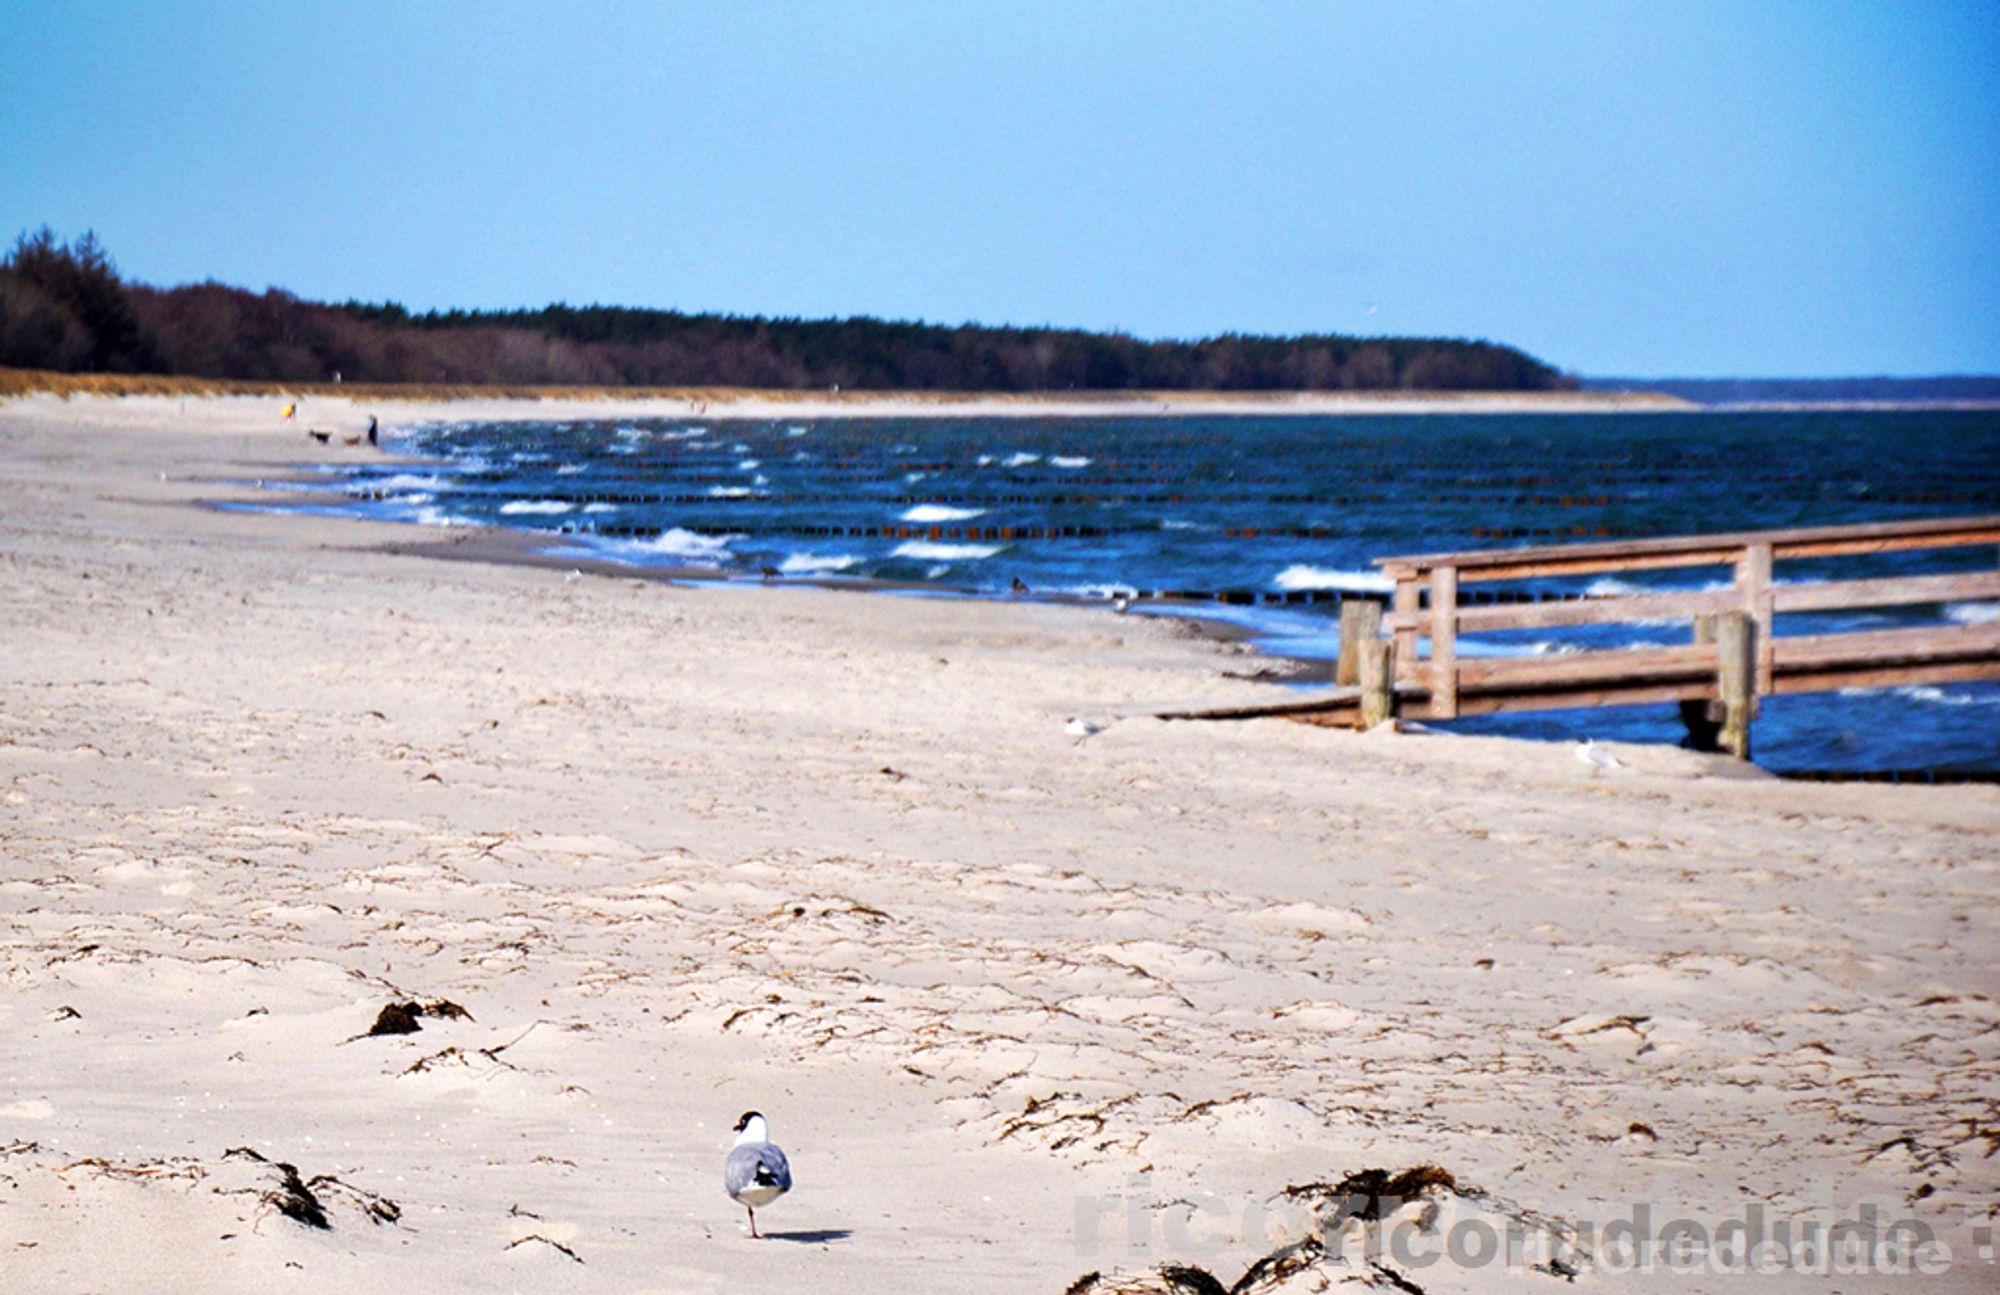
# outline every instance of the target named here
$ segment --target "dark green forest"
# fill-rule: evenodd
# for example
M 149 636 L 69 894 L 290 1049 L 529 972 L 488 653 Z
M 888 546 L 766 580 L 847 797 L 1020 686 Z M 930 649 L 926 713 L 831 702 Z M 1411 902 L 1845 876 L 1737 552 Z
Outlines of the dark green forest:
M 860 317 L 818 320 L 731 316 L 597 305 L 499 311 L 410 312 L 397 303 L 316 303 L 275 288 L 259 293 L 212 282 L 163 289 L 125 281 L 92 233 L 66 244 L 47 227 L 21 236 L 0 266 L 0 366 L 66 372 L 151 373 L 244 380 L 394 382 L 471 384 L 886 389 L 1025 392 L 1063 390 L 1545 390 L 1574 388 L 1575 381 L 1513 347 L 1462 339 L 1226 334 L 1194 341 L 1138 339 L 1127 335 L 1045 327 L 946 326 Z

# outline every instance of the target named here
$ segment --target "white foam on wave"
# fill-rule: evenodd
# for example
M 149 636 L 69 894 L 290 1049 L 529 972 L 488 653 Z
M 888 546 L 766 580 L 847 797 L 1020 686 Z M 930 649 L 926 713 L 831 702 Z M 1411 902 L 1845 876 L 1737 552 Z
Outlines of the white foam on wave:
M 792 575 L 833 573 L 851 568 L 863 560 L 857 555 L 796 553 L 783 558 L 778 568 L 781 574 Z
M 2000 602 L 1965 602 L 1948 604 L 1943 610 L 1947 619 L 1960 625 L 1975 625 L 2000 623 Z
M 709 488 L 706 494 L 713 498 L 744 498 L 752 496 L 756 493 L 752 488 L 741 486 L 727 486 L 717 485 Z
M 580 464 L 564 464 L 555 469 L 556 475 L 575 475 L 587 471 L 588 465 Z
M 441 476 L 427 474 L 399 473 L 387 476 L 374 478 L 360 478 L 353 483 L 349 492 L 366 491 L 433 490 L 444 487 L 447 483 Z
M 598 514 L 618 511 L 621 505 L 615 503 L 599 502 L 586 504 L 583 511 L 589 514 Z
M 688 531 L 680 528 L 672 528 L 658 536 L 642 539 L 597 539 L 589 545 L 609 560 L 642 563 L 661 558 L 675 558 L 697 560 L 713 560 L 727 556 L 729 542 L 742 537 L 737 535 L 711 536 Z
M 914 523 L 936 523 L 966 520 L 982 516 L 986 510 L 975 508 L 968 509 L 934 504 L 920 504 L 912 507 L 899 515 L 899 520 Z
M 788 426 L 785 430 L 787 436 L 795 438 L 807 435 L 810 431 L 810 427 L 794 425 L 795 426 Z
M 761 466 L 761 460 L 754 458 L 743 458 L 736 465 L 739 471 L 754 471 Z
M 1060 468 L 1080 468 L 1088 465 L 1093 461 L 1090 457 L 1074 456 L 1058 456 L 1050 457 L 1049 462 L 1052 466 Z
M 420 506 L 413 515 L 412 520 L 421 525 L 444 527 L 457 527 L 478 525 L 477 520 L 453 513 L 433 505 Z
M 1302 564 L 1295 564 L 1282 570 L 1273 580 L 1278 589 L 1287 591 L 1308 590 L 1347 590 L 1361 592 L 1379 592 L 1393 590 L 1393 582 L 1379 573 L 1313 567 Z
M 545 499 L 511 501 L 501 506 L 499 513 L 503 515 L 552 515 L 566 513 L 572 510 L 574 505 L 566 501 Z
M 1002 466 L 1009 467 L 1019 467 L 1038 462 L 1042 458 L 1041 454 L 1022 451 L 1014 454 L 1004 461 Z
M 900 545 L 892 551 L 892 556 L 921 560 L 947 562 L 965 560 L 977 560 L 990 557 L 1001 551 L 1004 545 L 952 544 L 924 541 L 909 541 Z
M 1913 685 L 1893 688 L 1895 695 L 1912 700 L 1930 704 L 1957 707 L 1980 705 L 2000 705 L 2000 696 L 1976 694 L 1954 690 L 1950 690 L 1931 685 Z

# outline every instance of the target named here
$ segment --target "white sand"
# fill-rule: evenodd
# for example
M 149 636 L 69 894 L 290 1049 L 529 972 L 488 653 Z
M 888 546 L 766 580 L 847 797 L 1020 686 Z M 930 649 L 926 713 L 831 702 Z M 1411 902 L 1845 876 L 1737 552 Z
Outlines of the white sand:
M 1228 1281 L 1303 1220 L 1256 1207 L 1286 1185 L 1432 1161 L 1486 1194 L 1453 1207 L 1604 1223 L 1647 1201 L 1655 1220 L 1852 1216 L 1864 1201 L 1932 1227 L 1954 1254 L 1943 1276 L 1767 1279 L 1584 1272 L 1582 1288 L 1993 1290 L 1997 1270 L 1974 1253 L 2000 1191 L 2000 937 L 1994 789 L 1796 786 L 1677 750 L 1619 747 L 1627 772 L 1596 779 L 1563 746 L 1126 718 L 1079 745 L 1061 720 L 1265 695 L 1223 675 L 1241 651 L 1162 621 L 1051 607 L 932 602 L 800 589 L 709 589 L 377 552 L 408 528 L 200 510 L 190 501 L 246 494 L 213 481 L 367 452 L 311 446 L 264 401 L 30 400 L 0 405 L 0 1270 L 10 1291 L 694 1290 L 1059 1291 L 1084 1272 L 1194 1258 Z M 753 1243 L 719 1182 L 731 1124 L 749 1106 L 766 1112 L 799 1180 Z M 242 1146 L 396 1202 L 397 1222 L 370 1222 L 363 1196 L 321 1185 L 332 1230 L 312 1231 L 260 1203 L 277 1171 L 227 1151 Z M 353 1043 L 388 1000 L 450 998 L 476 1018 Z M 1436 1267 L 1409 1275 L 1427 1291 L 1568 1288 L 1553 1276 Z M 454 405 L 388 417 L 487 418 L 495 409 Z M 356 412 L 331 404 L 306 416 L 346 428 Z

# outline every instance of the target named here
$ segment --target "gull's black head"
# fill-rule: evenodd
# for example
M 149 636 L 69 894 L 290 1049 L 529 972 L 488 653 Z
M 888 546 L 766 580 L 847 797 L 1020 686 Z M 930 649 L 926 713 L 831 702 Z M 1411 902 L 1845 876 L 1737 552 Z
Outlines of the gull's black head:
M 753 1110 L 746 1112 L 740 1116 L 734 1127 L 734 1132 L 740 1133 L 744 1131 L 752 1120 L 765 1118 L 758 1112 Z

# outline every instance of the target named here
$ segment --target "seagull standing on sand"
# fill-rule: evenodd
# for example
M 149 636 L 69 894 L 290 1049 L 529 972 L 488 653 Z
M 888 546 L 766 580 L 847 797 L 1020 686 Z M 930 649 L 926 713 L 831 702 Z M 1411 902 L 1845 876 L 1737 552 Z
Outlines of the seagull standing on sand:
M 1069 717 L 1065 723 L 1065 732 L 1074 737 L 1078 745 L 1104 730 L 1107 725 L 1081 717 Z
M 1599 749 L 1591 738 L 1585 738 L 1575 747 L 1575 756 L 1581 762 L 1591 767 L 1593 777 L 1601 776 L 1606 773 L 1625 768 L 1624 764 L 1609 752 Z
M 769 1204 L 787 1192 L 793 1184 L 787 1158 L 781 1149 L 769 1141 L 766 1118 L 760 1112 L 750 1111 L 741 1116 L 735 1127 L 737 1136 L 725 1164 L 725 1186 L 728 1194 L 748 1211 L 752 1238 L 758 1238 L 754 1209 Z

